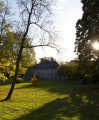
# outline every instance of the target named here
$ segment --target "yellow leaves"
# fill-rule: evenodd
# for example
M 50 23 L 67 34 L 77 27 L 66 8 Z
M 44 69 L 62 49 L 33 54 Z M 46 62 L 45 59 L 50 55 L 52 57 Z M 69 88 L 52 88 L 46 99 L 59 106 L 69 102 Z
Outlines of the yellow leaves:
M 7 72 L 8 75 L 9 73 L 9 77 L 13 76 L 14 74 L 15 69 L 15 65 L 12 64 L 10 60 L 6 61 L 0 62 L 0 71 L 1 69 L 0 75 L 0 79 L 2 79 L 6 80 L 6 76 L 5 78 Z M 4 77 L 4 75 L 5 75 L 5 76 Z M 3 77 L 2 78 L 2 76 L 3 76 Z
M 14 71 L 9 71 L 10 77 L 14 75 Z
M 3 75 L 5 74 L 0 73 L 0 79 L 4 81 L 8 80 L 6 79 L 8 78 Z
M 8 39 L 11 43 L 14 42 L 14 33 L 12 32 L 7 32 L 7 34 L 6 35 Z
M 87 96 L 82 96 L 82 102 L 85 104 L 87 104 L 89 101 Z

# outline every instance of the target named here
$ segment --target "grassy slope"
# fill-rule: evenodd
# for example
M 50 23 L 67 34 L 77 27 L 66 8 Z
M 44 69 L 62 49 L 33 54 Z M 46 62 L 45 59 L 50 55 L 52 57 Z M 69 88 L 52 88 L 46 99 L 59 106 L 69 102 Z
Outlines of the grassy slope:
M 48 81 L 39 81 L 37 85 L 35 86 L 34 86 L 30 83 L 21 83 L 16 85 L 13 95 L 11 100 L 6 102 L 1 102 L 0 105 L 0 120 L 99 120 L 99 89 L 97 89 L 95 88 L 99 86 L 89 85 L 90 86 L 70 84 L 56 82 Z M 0 86 L 0 99 L 4 98 L 6 95 L 10 86 L 8 85 L 3 85 L 5 86 Z

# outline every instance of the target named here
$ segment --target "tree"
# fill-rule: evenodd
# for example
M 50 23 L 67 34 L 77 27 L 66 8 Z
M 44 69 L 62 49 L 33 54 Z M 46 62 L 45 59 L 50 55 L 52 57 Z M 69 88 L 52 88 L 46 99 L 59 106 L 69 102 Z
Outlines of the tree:
M 43 35 L 43 39 L 40 39 L 40 44 L 38 44 L 31 46 L 26 46 L 24 47 L 29 47 L 29 48 L 33 47 L 44 46 L 49 46 L 57 49 L 56 44 L 54 43 L 56 35 L 57 34 L 53 34 L 51 27 L 52 22 L 51 22 L 50 18 L 51 12 L 51 4 L 54 2 L 51 0 L 28 0 L 30 1 L 26 0 L 19 0 L 19 6 L 21 6 L 22 10 L 21 14 L 22 20 L 23 29 L 22 27 L 21 27 L 23 31 L 23 34 L 21 40 L 20 47 L 16 62 L 16 66 L 15 73 L 12 85 L 11 86 L 10 90 L 7 96 L 4 100 L 6 100 L 10 99 L 11 96 L 14 89 L 14 88 L 16 81 L 19 68 L 19 64 L 21 59 L 22 53 L 22 49 L 23 51 L 25 41 L 28 33 L 29 33 L 29 31 L 33 24 L 34 25 L 35 25 L 40 28 L 38 29 L 44 31 L 42 34 Z M 46 33 L 48 34 L 45 34 Z M 35 41 L 36 43 L 36 40 Z
M 29 67 L 34 65 L 32 64 L 36 64 L 36 61 L 34 49 L 32 47 L 31 49 L 25 48 L 23 51 L 22 55 L 21 64 L 24 68 L 28 68 Z
M 2 75 L 0 78 L 5 81 L 7 78 L 6 79 L 3 73 L 6 73 L 10 75 L 8 76 L 13 76 L 15 68 L 16 59 L 17 55 L 17 53 L 19 50 L 20 40 L 22 36 L 22 33 L 18 32 L 17 33 L 11 32 L 7 32 L 3 37 L 3 44 L 0 50 L 0 68 Z M 22 58 L 20 63 L 19 72 L 20 74 L 24 74 L 27 68 L 36 63 L 36 61 L 35 52 L 33 48 L 25 48 L 23 49 Z M 30 39 L 28 38 L 26 38 L 25 46 L 26 44 L 31 45 Z
M 8 29 L 9 31 L 9 29 L 11 26 L 10 22 L 8 22 L 8 18 L 10 14 L 10 10 L 7 2 L 6 4 L 1 0 L 0 3 L 0 36 L 3 35 L 4 35 L 4 34 Z
M 0 3 L 0 71 L 2 71 L 2 72 L 0 72 L 1 75 L 0 78 L 4 78 L 4 81 L 6 79 L 4 75 L 3 73 L 2 75 L 2 73 L 6 65 L 6 69 L 8 69 L 9 63 L 8 61 L 11 61 L 10 56 L 11 55 L 9 51 L 12 49 L 9 49 L 11 48 L 7 49 L 10 44 L 6 44 L 8 43 L 6 37 L 7 39 L 8 34 L 6 34 L 9 30 L 11 26 L 10 22 L 8 22 L 8 18 L 10 14 L 10 10 L 8 6 L 8 4 L 6 4 L 1 0 Z M 12 64 L 9 65 L 11 66 L 10 69 L 12 69 Z M 8 60 L 8 56 L 9 54 L 9 58 Z M 6 60 L 7 58 L 7 62 Z M 4 77 L 1 77 L 2 76 Z
M 8 4 L 9 3 L 3 3 L 5 2 L 1 0 L 0 3 L 0 63 L 1 63 L 6 60 L 3 59 L 6 58 L 8 59 L 8 54 L 10 56 L 11 54 L 10 55 L 11 50 L 10 47 L 11 49 L 10 45 L 11 47 L 10 42 L 11 44 L 10 40 L 9 43 L 7 39 L 9 39 L 9 35 L 11 35 L 9 31 L 9 30 L 11 26 L 10 22 L 8 22 L 8 18 L 10 15 L 10 10 Z M 8 48 L 9 45 L 9 50 Z M 10 57 L 9 58 L 10 61 Z M 11 39 L 12 41 L 12 38 Z M 7 44 L 8 43 L 10 44 Z
M 86 74 L 91 74 L 92 70 L 91 72 L 91 65 L 93 60 L 96 60 L 97 56 L 98 57 L 95 51 L 92 47 L 92 43 L 96 40 L 99 41 L 99 13 L 99 4 L 98 0 L 81 0 L 81 1 L 83 5 L 83 14 L 82 18 L 77 21 L 76 26 L 76 35 L 75 50 L 78 55 L 80 66 L 79 68 L 85 73 L 83 74 L 88 73 Z
M 31 46 L 32 42 L 31 44 L 31 39 L 27 36 L 25 39 L 24 47 L 23 52 L 22 50 L 22 55 L 20 63 L 20 71 L 18 72 L 22 73 L 20 72 L 25 73 L 26 69 L 31 66 L 35 64 L 36 62 L 36 55 L 34 49 L 35 48 L 31 48 L 25 47 L 26 46 Z M 17 57 L 17 53 L 18 53 L 21 40 L 23 33 L 21 32 L 17 32 L 15 33 L 14 34 L 14 41 L 15 43 L 13 45 L 14 52 Z M 16 57 L 15 60 L 13 61 L 16 61 Z

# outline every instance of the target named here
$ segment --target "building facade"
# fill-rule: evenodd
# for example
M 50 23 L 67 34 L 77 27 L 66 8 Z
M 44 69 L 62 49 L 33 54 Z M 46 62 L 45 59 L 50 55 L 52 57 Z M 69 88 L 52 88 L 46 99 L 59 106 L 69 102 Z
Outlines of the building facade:
M 56 72 L 57 69 L 59 65 L 53 58 L 48 59 L 44 58 L 42 58 L 40 62 L 41 63 L 39 63 L 34 66 L 29 68 L 27 71 L 25 76 L 27 77 L 25 78 L 29 78 L 30 80 L 31 76 L 35 75 L 39 78 L 42 78 L 50 80 L 58 80 L 58 76 Z

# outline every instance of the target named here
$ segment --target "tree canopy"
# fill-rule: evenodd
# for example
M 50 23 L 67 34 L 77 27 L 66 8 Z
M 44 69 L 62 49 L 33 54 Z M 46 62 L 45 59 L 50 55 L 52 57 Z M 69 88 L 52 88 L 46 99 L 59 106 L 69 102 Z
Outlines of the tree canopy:
M 76 35 L 75 50 L 77 53 L 80 60 L 86 60 L 84 59 L 91 60 L 93 57 L 93 60 L 95 56 L 95 52 L 92 48 L 92 43 L 97 40 L 98 42 L 99 40 L 99 1 L 97 0 L 83 0 L 81 1 L 83 5 L 82 10 L 83 10 L 83 14 L 82 18 L 77 21 L 76 26 Z
M 96 62 L 99 58 L 99 54 L 96 53 L 99 52 L 94 49 L 93 50 L 92 44 L 96 41 L 98 41 L 99 43 L 99 1 L 97 0 L 81 0 L 81 1 L 83 5 L 82 9 L 83 11 L 83 13 L 82 18 L 77 21 L 76 26 L 76 37 L 75 46 L 75 50 L 78 56 L 80 65 L 80 69 L 83 70 L 84 75 L 85 73 L 89 74 L 93 76 L 93 72 L 94 74 L 96 70 L 97 72 L 95 65 L 95 63 L 99 64 L 98 62 Z

